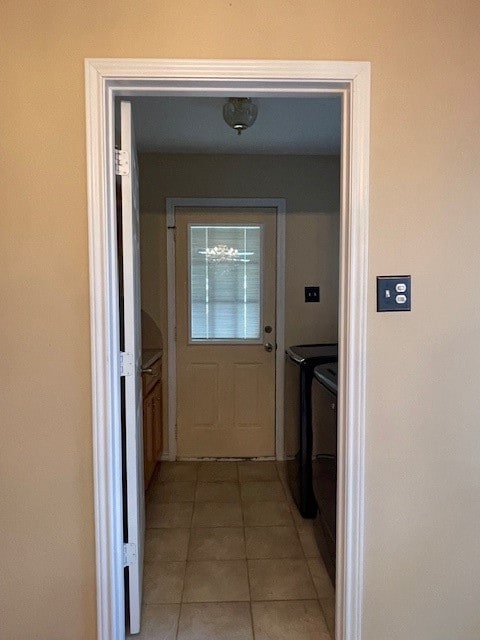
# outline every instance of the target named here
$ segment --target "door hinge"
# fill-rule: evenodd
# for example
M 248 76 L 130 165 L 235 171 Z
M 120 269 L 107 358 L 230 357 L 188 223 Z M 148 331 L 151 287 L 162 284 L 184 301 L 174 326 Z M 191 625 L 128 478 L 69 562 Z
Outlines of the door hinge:
M 133 358 L 132 353 L 120 352 L 120 376 L 129 376 L 133 375 Z
M 124 567 L 133 565 L 136 561 L 137 553 L 137 549 L 135 544 L 131 543 L 125 543 L 123 546 L 123 561 Z
M 115 149 L 115 174 L 121 176 L 128 175 L 130 171 L 130 161 L 129 154 L 127 151 Z

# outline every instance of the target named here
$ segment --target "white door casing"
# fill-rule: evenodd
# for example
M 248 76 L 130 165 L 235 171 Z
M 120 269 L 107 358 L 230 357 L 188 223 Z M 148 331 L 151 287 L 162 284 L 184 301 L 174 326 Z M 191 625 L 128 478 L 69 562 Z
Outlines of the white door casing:
M 365 473 L 364 460 L 366 378 L 367 273 L 368 206 L 369 202 L 370 63 L 334 61 L 118 59 L 91 59 L 85 61 L 86 81 L 86 112 L 92 362 L 92 404 L 95 534 L 97 562 L 97 640 L 124 640 L 124 622 L 121 439 L 117 429 L 120 417 L 118 281 L 116 258 L 115 178 L 114 173 L 114 98 L 121 95 L 220 96 L 242 95 L 273 97 L 313 97 L 333 92 L 342 96 L 342 165 L 340 259 L 338 454 L 336 640 L 362 640 L 364 496 Z
M 121 153 L 125 154 L 122 166 L 126 169 L 121 171 L 122 247 L 123 266 L 124 354 L 125 441 L 126 489 L 126 516 L 127 526 L 126 563 L 128 567 L 128 592 L 130 633 L 140 632 L 143 573 L 143 554 L 145 530 L 144 476 L 143 469 L 143 415 L 141 369 L 141 311 L 140 288 L 140 237 L 138 167 L 130 102 L 122 101 L 120 105 Z
M 177 379 L 176 364 L 177 360 L 176 347 L 176 288 L 175 219 L 176 207 L 208 207 L 214 210 L 221 208 L 272 208 L 276 210 L 276 273 L 275 312 L 277 349 L 275 355 L 275 450 L 274 454 L 277 459 L 283 459 L 284 439 L 283 427 L 284 413 L 283 389 L 284 385 L 284 357 L 285 277 L 285 244 L 286 222 L 286 199 L 264 198 L 166 198 L 167 246 L 168 338 L 168 459 L 173 460 L 177 459 Z

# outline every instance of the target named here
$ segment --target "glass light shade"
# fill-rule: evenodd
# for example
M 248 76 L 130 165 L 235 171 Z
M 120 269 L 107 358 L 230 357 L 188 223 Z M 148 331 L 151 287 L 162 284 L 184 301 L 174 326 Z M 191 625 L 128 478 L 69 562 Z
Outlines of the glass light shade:
M 257 106 L 252 102 L 250 98 L 230 98 L 223 108 L 223 116 L 226 123 L 240 134 L 255 122 L 257 115 Z

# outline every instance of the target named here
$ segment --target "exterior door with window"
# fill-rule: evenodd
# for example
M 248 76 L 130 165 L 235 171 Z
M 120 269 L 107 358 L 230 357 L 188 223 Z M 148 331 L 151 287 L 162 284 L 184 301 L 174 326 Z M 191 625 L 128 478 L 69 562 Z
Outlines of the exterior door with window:
M 179 457 L 244 457 L 273 456 L 275 452 L 275 301 L 276 279 L 276 208 L 227 208 L 175 207 L 176 240 L 177 396 L 177 449 Z

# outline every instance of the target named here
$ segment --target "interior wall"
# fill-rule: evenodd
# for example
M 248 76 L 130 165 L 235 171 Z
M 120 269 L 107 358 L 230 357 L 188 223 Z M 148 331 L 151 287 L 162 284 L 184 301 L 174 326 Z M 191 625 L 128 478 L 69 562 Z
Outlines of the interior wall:
M 166 205 L 166 197 L 187 197 L 286 198 L 286 286 L 285 345 L 314 342 L 333 342 L 337 340 L 338 304 L 339 191 L 340 187 L 339 158 L 335 156 L 201 155 L 165 155 L 149 153 L 139 156 L 140 178 L 142 307 L 151 315 L 161 329 L 166 346 L 167 330 Z M 304 303 L 304 285 L 318 285 L 321 291 L 321 303 Z M 164 385 L 164 410 L 165 442 L 168 447 L 167 411 L 167 385 Z M 167 379 L 168 357 L 165 352 L 163 363 L 163 380 Z
M 477 640 L 480 635 L 478 526 L 480 519 L 480 359 L 478 281 L 480 174 L 480 72 L 478 38 L 480 15 L 479 0 L 365 0 L 289 2 L 285 0 L 163 0 L 73 0 L 69 2 L 19 0 L 2 3 L 1 37 L 0 152 L 2 208 L 0 242 L 1 404 L 2 444 L 0 451 L 1 550 L 0 637 L 12 640 L 90 640 L 95 637 L 95 558 L 93 504 L 84 88 L 85 57 L 364 60 L 372 62 L 367 385 L 364 602 L 364 640 Z M 412 313 L 375 313 L 375 275 L 412 274 L 413 306 Z

